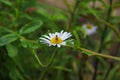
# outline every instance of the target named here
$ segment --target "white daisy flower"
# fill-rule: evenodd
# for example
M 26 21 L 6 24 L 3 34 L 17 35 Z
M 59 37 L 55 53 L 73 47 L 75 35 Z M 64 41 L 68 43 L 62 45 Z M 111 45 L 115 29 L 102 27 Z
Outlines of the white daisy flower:
M 88 23 L 89 24 L 85 24 L 81 27 L 85 30 L 86 34 L 86 35 L 90 35 L 95 33 L 97 28 L 97 27 L 92 24 Z
M 67 32 L 63 32 L 63 30 L 59 33 L 60 32 L 50 33 L 47 35 L 42 35 L 44 36 L 40 38 L 40 42 L 42 42 L 49 45 L 49 46 L 53 45 L 53 46 L 57 45 L 57 47 L 60 47 L 62 45 L 66 45 L 66 39 L 67 39 L 72 36 L 72 34 Z

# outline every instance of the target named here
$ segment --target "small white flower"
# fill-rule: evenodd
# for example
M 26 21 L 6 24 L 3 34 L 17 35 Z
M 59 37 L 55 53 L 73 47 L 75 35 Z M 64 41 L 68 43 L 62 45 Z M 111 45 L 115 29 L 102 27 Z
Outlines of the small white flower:
M 89 24 L 85 24 L 81 27 L 85 30 L 86 34 L 86 35 L 90 35 L 95 33 L 97 28 L 97 27 L 92 24 L 88 23 Z
M 63 32 L 63 30 L 60 32 L 50 33 L 47 35 L 42 35 L 44 36 L 40 38 L 40 42 L 42 42 L 49 45 L 49 46 L 53 45 L 53 46 L 57 45 L 57 47 L 60 47 L 62 45 L 66 45 L 66 41 L 65 40 L 70 37 L 72 36 L 72 34 L 67 32 Z

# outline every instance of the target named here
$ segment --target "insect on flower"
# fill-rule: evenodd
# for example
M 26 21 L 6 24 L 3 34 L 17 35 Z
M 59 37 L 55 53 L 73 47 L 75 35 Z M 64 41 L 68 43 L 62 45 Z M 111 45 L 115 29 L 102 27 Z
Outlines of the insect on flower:
M 61 47 L 61 45 L 66 45 L 66 39 L 67 39 L 72 36 L 72 34 L 67 32 L 63 32 L 63 30 L 60 32 L 50 33 L 47 35 L 42 35 L 44 36 L 40 38 L 40 42 L 47 44 L 50 46 L 53 45 L 53 46 L 57 45 L 57 47 Z
M 97 28 L 97 27 L 92 24 L 88 23 L 86 25 L 85 23 L 82 27 L 85 31 L 87 35 L 90 35 L 95 33 Z

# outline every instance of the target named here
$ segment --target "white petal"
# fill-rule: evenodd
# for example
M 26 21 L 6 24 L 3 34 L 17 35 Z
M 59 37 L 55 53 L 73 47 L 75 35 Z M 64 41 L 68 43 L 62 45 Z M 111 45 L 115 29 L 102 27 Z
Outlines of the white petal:
M 86 34 L 89 35 L 93 34 L 94 32 L 91 30 L 86 30 Z
M 50 44 L 49 47 L 51 46 Z
M 56 34 L 59 38 L 60 36 L 60 35 L 57 31 L 55 34 L 56 37 Z
M 40 37 L 41 41 L 45 41 L 50 43 L 50 41 L 49 40 L 44 38 L 41 38 Z
M 63 39 L 67 34 L 67 32 L 64 32 L 61 37 Z
M 87 25 L 85 24 L 83 25 L 82 26 L 83 29 L 87 29 Z
M 44 37 L 50 40 L 52 38 L 46 35 L 44 35 Z
M 63 34 L 61 37 L 64 41 L 65 40 L 73 35 L 70 34 L 72 33 L 66 33 L 68 32 L 64 33 Z
M 86 34 L 89 35 L 90 35 L 96 32 L 96 31 L 95 27 L 94 29 L 86 30 Z
M 97 29 L 96 25 L 95 27 L 94 25 L 92 29 L 96 31 Z
M 66 45 L 66 42 L 62 42 L 61 45 Z
M 60 34 L 60 38 L 63 34 L 63 29 Z
M 49 34 L 50 38 L 53 38 L 54 36 L 54 34 L 50 33 Z
M 66 39 L 72 36 L 72 35 L 73 34 L 69 33 L 65 36 L 66 38 L 64 39 Z
M 57 44 L 57 47 L 60 48 L 62 46 L 59 44 Z
M 40 42 L 47 44 L 50 44 L 50 42 L 45 41 L 41 40 Z
M 51 44 L 47 42 L 42 42 L 41 40 L 41 43 L 49 45 Z

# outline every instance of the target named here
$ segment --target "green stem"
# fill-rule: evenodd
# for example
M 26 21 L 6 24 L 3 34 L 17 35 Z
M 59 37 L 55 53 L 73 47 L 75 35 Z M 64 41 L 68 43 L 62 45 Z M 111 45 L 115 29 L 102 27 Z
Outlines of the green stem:
M 34 50 L 32 49 L 33 54 L 41 67 L 45 67 L 45 69 L 42 73 L 40 77 L 40 80 L 44 80 L 44 78 L 46 75 L 52 63 L 56 56 L 57 52 L 56 53 L 57 49 L 57 47 L 54 51 L 52 56 L 50 60 L 47 64 L 43 64 Z
M 117 60 L 119 60 L 120 62 L 120 58 L 118 57 L 116 57 L 108 55 L 98 54 L 94 54 L 94 55 L 103 57 L 112 59 Z
M 120 61 L 120 57 L 118 57 L 107 55 L 104 53 L 100 53 L 89 50 L 81 47 L 79 47 L 75 48 L 81 50 L 90 54 L 87 55 L 92 56 L 98 56 L 111 59 Z M 72 46 L 66 45 L 69 47 L 74 48 L 74 46 Z
M 73 10 L 71 8 L 73 7 L 69 4 L 68 0 L 63 0 L 69 11 L 70 12 Z
M 66 26 L 66 31 L 70 30 L 69 29 L 72 25 L 74 21 L 74 18 L 77 8 L 79 5 L 80 0 L 77 0 L 75 4 L 74 8 L 70 15 L 70 20 L 69 20 L 67 25 Z
M 107 80 L 108 75 L 109 77 L 110 72 L 115 66 L 114 67 L 114 62 L 112 60 L 109 64 L 109 67 L 106 73 L 105 72 L 105 77 L 104 75 L 103 80 Z M 115 55 L 113 56 L 117 55 L 117 54 L 119 51 L 120 43 L 116 44 L 111 46 L 114 47 L 112 51 L 110 51 L 112 56 Z
M 84 48 L 78 48 L 81 50 L 86 52 L 91 53 L 90 56 L 99 56 L 112 59 L 120 61 L 120 58 L 118 57 L 116 57 L 112 56 L 99 53 L 89 50 L 88 50 Z
M 104 23 L 107 27 L 114 31 L 114 32 L 116 35 L 116 36 L 120 38 L 120 33 L 119 29 L 118 29 L 114 26 L 112 25 L 108 22 L 104 20 L 100 19 L 99 20 Z
M 33 53 L 40 66 L 45 67 L 47 67 L 47 65 L 44 65 L 38 57 L 38 56 L 34 50 L 32 50 Z
M 3 28 L 9 32 L 11 32 L 11 33 L 16 35 L 16 36 L 22 40 L 24 40 L 32 43 L 36 43 L 36 41 L 27 39 L 26 38 L 22 36 L 18 33 L 12 30 L 5 28 Z
M 45 67 L 49 66 L 52 62 L 56 54 L 56 48 L 54 51 L 52 56 L 50 60 L 47 64 L 43 64 L 34 50 L 32 49 L 33 54 L 41 67 Z
M 49 71 L 50 68 L 52 63 L 56 56 L 57 52 L 56 53 L 57 49 L 54 50 L 54 51 L 51 59 L 47 66 L 46 66 L 44 71 L 43 72 L 40 77 L 40 80 L 44 80 L 45 77 Z
M 108 31 L 108 27 L 106 27 L 107 25 L 105 25 L 101 35 L 101 39 L 100 39 L 100 45 L 98 50 L 98 53 L 101 53 L 104 47 L 105 36 L 106 37 Z M 93 77 L 92 80 L 96 80 L 97 79 L 98 64 L 99 64 L 99 59 L 96 58 L 95 60 L 95 65 L 94 65 L 94 68 L 95 69 L 93 74 Z M 106 21 L 109 21 L 110 20 L 111 12 L 112 12 L 112 0 L 109 0 L 109 8 L 108 7 L 107 18 L 106 18 Z M 101 54 L 97 54 L 102 56 Z M 104 57 L 104 56 L 103 56 Z

